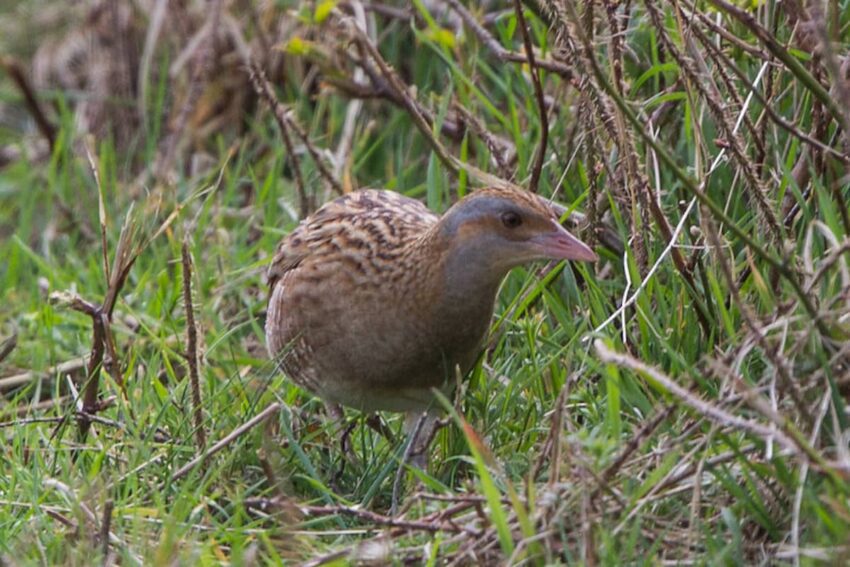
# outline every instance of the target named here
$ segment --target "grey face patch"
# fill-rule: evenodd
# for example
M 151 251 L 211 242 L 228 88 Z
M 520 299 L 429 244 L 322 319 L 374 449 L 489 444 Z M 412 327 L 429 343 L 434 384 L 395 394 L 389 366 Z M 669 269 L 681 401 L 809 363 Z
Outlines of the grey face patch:
M 451 236 L 455 234 L 464 223 L 484 218 L 499 218 L 504 214 L 510 212 L 517 214 L 522 218 L 526 216 L 520 207 L 508 199 L 492 196 L 483 196 L 470 198 L 459 203 L 448 213 L 443 224 L 446 235 Z

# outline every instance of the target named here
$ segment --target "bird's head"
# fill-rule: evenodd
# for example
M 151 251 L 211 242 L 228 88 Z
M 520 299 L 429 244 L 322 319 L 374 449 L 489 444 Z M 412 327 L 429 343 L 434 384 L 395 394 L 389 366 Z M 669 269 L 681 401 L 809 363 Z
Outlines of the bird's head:
M 477 190 L 460 201 L 447 211 L 440 223 L 443 234 L 448 240 L 452 256 L 461 263 L 488 269 L 495 275 L 499 272 L 503 274 L 515 266 L 538 260 L 572 260 L 595 261 L 597 256 L 592 249 L 561 226 L 558 217 L 552 208 L 545 200 L 527 191 L 496 188 Z

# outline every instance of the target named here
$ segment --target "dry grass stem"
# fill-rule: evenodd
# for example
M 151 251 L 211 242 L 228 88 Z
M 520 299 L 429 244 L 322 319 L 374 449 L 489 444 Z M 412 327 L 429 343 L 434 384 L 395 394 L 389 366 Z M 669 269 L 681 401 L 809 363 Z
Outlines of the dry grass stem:
M 203 410 L 199 372 L 200 357 L 198 351 L 198 332 L 195 318 L 192 293 L 192 260 L 189 248 L 189 236 L 188 231 L 181 246 L 181 260 L 183 280 L 183 297 L 186 316 L 187 340 L 185 357 L 188 365 L 195 433 L 198 451 L 203 452 L 206 447 L 206 435 L 204 425 Z

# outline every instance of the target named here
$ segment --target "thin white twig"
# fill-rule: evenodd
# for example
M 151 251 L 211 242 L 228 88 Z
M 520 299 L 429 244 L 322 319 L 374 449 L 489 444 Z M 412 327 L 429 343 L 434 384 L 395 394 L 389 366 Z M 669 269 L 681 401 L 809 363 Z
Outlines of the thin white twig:
M 795 494 L 793 511 L 792 515 L 791 538 L 792 546 L 795 552 L 793 557 L 795 567 L 800 567 L 800 514 L 804 489 L 809 468 L 809 462 L 803 462 L 800 468 L 798 486 Z M 810 438 L 810 442 L 814 444 L 819 434 L 821 426 L 830 405 L 829 402 L 832 394 L 828 384 L 826 391 L 822 399 L 817 417 Z
M 602 323 L 594 329 L 592 334 L 597 334 L 619 317 L 634 303 L 646 287 L 676 243 L 686 221 L 696 204 L 695 196 L 690 202 L 675 229 L 669 242 L 633 294 L 619 306 L 617 310 Z M 726 151 L 724 147 L 718 154 L 700 184 L 700 190 L 704 189 L 708 179 L 724 158 Z M 745 101 L 732 132 L 737 132 L 742 123 L 753 97 L 753 93 L 751 90 Z M 768 66 L 766 61 L 762 66 L 754 82 L 754 87 L 759 84 Z M 582 340 L 586 342 L 590 340 L 590 335 L 586 335 Z

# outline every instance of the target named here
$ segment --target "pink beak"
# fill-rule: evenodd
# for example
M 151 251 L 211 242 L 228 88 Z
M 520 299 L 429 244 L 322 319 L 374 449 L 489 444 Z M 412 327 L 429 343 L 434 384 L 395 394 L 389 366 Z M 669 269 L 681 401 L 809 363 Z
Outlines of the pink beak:
M 575 260 L 595 262 L 598 258 L 597 254 L 588 246 L 570 233 L 554 220 L 553 223 L 553 231 L 534 237 L 531 241 L 544 257 L 555 260 Z

